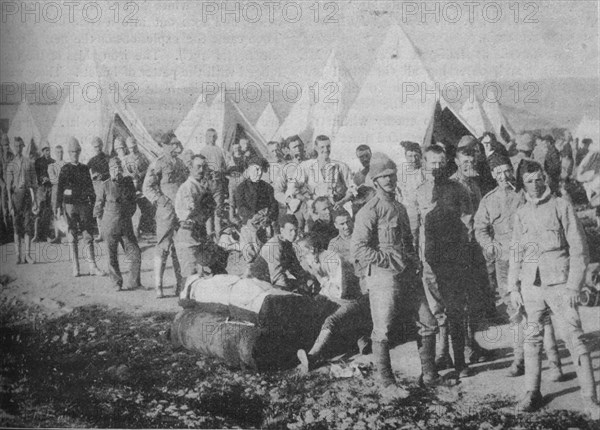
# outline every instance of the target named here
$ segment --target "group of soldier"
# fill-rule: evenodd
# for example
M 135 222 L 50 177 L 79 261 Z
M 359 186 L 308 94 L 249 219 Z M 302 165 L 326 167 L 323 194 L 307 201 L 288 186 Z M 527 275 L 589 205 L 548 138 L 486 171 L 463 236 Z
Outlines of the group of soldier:
M 302 370 L 308 371 L 323 359 L 331 340 L 350 327 L 356 329 L 360 350 L 372 349 L 378 381 L 385 392 L 404 396 L 405 390 L 397 384 L 391 365 L 390 345 L 399 315 L 415 320 L 422 374 L 418 382 L 427 387 L 448 383 L 437 371 L 454 367 L 456 379 L 472 376 L 470 364 L 492 359 L 495 354 L 475 341 L 475 331 L 496 312 L 494 295 L 499 296 L 506 310 L 505 316 L 519 328 L 514 342 L 514 359 L 507 376 L 525 376 L 526 394 L 519 404 L 521 411 L 533 411 L 542 406 L 540 386 L 542 344 L 546 348 L 552 380 L 563 379 L 551 317 L 560 325 L 578 375 L 586 410 L 594 415 L 599 413 L 590 355 L 585 344 L 577 303 L 588 259 L 587 239 L 569 197 L 569 141 L 561 147 L 549 136 L 518 135 L 513 149 L 497 141 L 493 134 L 463 137 L 456 146 L 437 143 L 424 148 L 414 142 L 402 142 L 404 161 L 400 164 L 362 144 L 355 151 L 362 168 L 353 173 L 346 164 L 331 159 L 331 140 L 326 136 L 316 136 L 313 157 L 306 157 L 303 140 L 297 136 L 267 144 L 267 157 L 262 159 L 246 137 L 235 141 L 227 155 L 217 144 L 217 132 L 210 128 L 206 133 L 206 144 L 196 152 L 185 150 L 173 131 L 161 136 L 162 153 L 150 166 L 135 147 L 135 140 L 115 141 L 116 157 L 102 154 L 102 141 L 93 142 L 99 153 L 86 166 L 78 162 L 81 147 L 74 137 L 68 142 L 69 162 L 48 170 L 56 216 L 66 216 L 73 259 L 73 274 L 78 276 L 77 236 L 80 231 L 89 250 L 91 274 L 102 274 L 93 255 L 93 216 L 100 220 L 100 231 L 108 245 L 111 281 L 120 290 L 123 283 L 118 264 L 117 247 L 121 242 L 131 262 L 129 288 L 140 288 L 140 251 L 132 218 L 148 201 L 155 208 L 156 234 L 154 273 L 156 296 L 164 297 L 163 280 L 167 259 L 171 254 L 177 294 L 190 276 L 226 273 L 229 252 L 218 244 L 221 234 L 233 225 L 239 229 L 239 248 L 247 264 L 245 275 L 270 282 L 275 288 L 329 298 L 329 314 L 311 351 L 297 351 Z M 36 182 L 18 153 L 7 180 L 12 213 L 23 213 L 35 204 Z M 532 330 L 525 340 L 524 326 Z M 370 331 L 370 341 L 364 336 L 365 329 Z

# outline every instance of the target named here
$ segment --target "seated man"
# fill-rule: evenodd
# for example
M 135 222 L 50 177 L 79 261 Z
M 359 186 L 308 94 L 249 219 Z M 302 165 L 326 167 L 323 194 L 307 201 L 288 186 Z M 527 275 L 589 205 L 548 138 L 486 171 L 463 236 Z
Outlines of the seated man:
M 312 206 L 313 214 L 314 212 L 315 221 L 311 227 L 309 232 L 317 235 L 319 242 L 319 247 L 322 249 L 327 249 L 330 240 L 338 236 L 338 231 L 332 222 L 331 211 L 331 205 L 330 201 L 327 197 L 323 196 L 315 199 Z
M 307 281 L 310 277 L 300 264 L 294 248 L 294 241 L 296 240 L 298 227 L 298 221 L 296 217 L 292 215 L 286 214 L 281 217 L 279 221 L 280 227 L 280 233 L 269 239 L 262 247 L 259 255 L 250 266 L 247 273 L 247 277 L 253 277 L 271 283 L 274 287 L 289 291 L 306 291 Z
M 344 260 L 352 264 L 354 269 L 354 275 L 359 278 L 362 286 L 363 284 L 365 274 L 363 269 L 354 261 L 351 248 L 352 244 L 351 240 L 354 229 L 354 223 L 352 218 L 348 212 L 344 209 L 341 209 L 333 213 L 334 225 L 339 234 L 329 242 L 328 250 L 333 251 L 339 255 Z M 366 286 L 360 289 L 366 293 Z
M 307 270 L 321 285 L 319 295 L 315 297 L 316 305 L 323 310 L 321 314 L 327 316 L 322 326 L 318 337 L 310 351 L 299 350 L 297 355 L 301 365 L 301 372 L 306 373 L 322 359 L 324 354 L 334 341 L 350 337 L 354 337 L 358 344 L 360 352 L 364 352 L 368 342 L 366 338 L 372 329 L 368 296 L 361 293 L 359 285 L 359 278 L 355 275 L 353 265 L 334 251 L 320 249 L 320 238 L 314 234 L 310 234 L 298 242 L 301 252 L 303 265 Z

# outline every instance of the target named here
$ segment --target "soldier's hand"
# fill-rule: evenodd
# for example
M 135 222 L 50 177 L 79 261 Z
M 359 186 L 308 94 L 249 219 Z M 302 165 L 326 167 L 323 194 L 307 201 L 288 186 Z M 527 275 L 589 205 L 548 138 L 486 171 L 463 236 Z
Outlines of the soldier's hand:
M 525 305 L 521 294 L 519 291 L 511 291 L 510 296 L 511 304 L 512 302 L 513 307 L 517 309 Z
M 573 308 L 576 307 L 579 303 L 579 293 L 580 292 L 569 289 L 565 289 L 564 296 L 565 301 L 567 302 L 569 306 Z

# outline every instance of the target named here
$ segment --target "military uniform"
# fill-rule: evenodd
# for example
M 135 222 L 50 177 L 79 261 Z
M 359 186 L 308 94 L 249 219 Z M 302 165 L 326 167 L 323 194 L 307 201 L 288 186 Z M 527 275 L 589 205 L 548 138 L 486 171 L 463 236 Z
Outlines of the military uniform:
M 126 156 L 123 165 L 125 175 L 131 177 L 136 190 L 136 199 L 137 209 L 132 218 L 133 228 L 137 238 L 139 235 L 141 219 L 150 212 L 149 203 L 142 193 L 142 187 L 150 163 L 149 162 L 145 155 L 138 151 L 137 153 L 131 153 Z
M 181 159 L 166 153 L 158 158 L 150 167 L 146 175 L 143 185 L 144 196 L 152 203 L 156 205 L 156 234 L 157 238 L 155 262 L 155 280 L 158 297 L 162 297 L 162 280 L 167 258 L 171 251 L 173 265 L 178 287 L 182 287 L 182 281 L 180 267 L 173 241 L 174 234 L 178 226 L 174 205 L 177 192 L 180 186 L 188 178 L 188 170 Z
M 141 254 L 134 232 L 131 218 L 136 209 L 135 200 L 136 193 L 132 178 L 125 177 L 119 182 L 109 180 L 105 182 L 96 198 L 94 210 L 94 216 L 102 220 L 101 228 L 107 244 L 109 259 L 109 276 L 116 287 L 120 290 L 123 285 L 123 280 L 119 266 L 118 257 L 118 244 L 122 243 L 127 260 L 130 264 L 128 289 L 137 289 L 141 284 L 140 278 Z
M 447 356 L 448 345 L 444 343 L 448 333 L 451 337 L 454 353 L 454 367 L 458 370 L 466 369 L 464 353 L 465 341 L 465 306 L 469 275 L 470 255 L 469 239 L 471 235 L 471 222 L 473 211 L 469 195 L 462 185 L 449 179 L 437 180 L 430 178 L 418 187 L 412 204 L 417 208 L 420 230 L 421 260 L 423 264 L 423 281 L 428 302 L 441 330 L 441 351 L 437 357 Z
M 14 212 L 13 221 L 14 232 L 16 236 L 21 237 L 25 235 L 33 236 L 34 230 L 34 216 L 32 212 L 32 202 L 31 189 L 35 194 L 37 191 L 37 178 L 34 164 L 27 156 L 17 156 L 8 164 L 6 178 L 8 195 Z
M 177 193 L 175 201 L 175 210 L 180 223 L 175 242 L 178 256 L 181 262 L 181 274 L 184 279 L 198 272 L 198 266 L 203 266 L 209 269 L 212 274 L 226 273 L 228 253 L 208 238 L 206 230 L 206 221 L 213 216 L 216 206 L 213 193 L 207 181 L 198 181 L 190 176 L 181 186 Z
M 540 388 L 541 370 L 541 349 L 544 332 L 544 317 L 548 307 L 552 310 L 564 334 L 564 338 L 576 368 L 583 399 L 588 407 L 597 414 L 600 410 L 597 404 L 596 390 L 589 352 L 585 342 L 579 312 L 576 305 L 572 306 L 562 293 L 567 290 L 578 293 L 584 278 L 589 255 L 588 247 L 584 231 L 572 205 L 562 198 L 553 196 L 548 186 L 544 194 L 538 199 L 526 195 L 526 201 L 515 213 L 511 245 L 518 249 L 518 255 L 510 260 L 508 281 L 511 292 L 521 292 L 528 323 L 536 329 L 525 343 L 525 383 L 528 394 L 534 393 L 533 397 L 526 398 L 522 405 L 525 410 L 535 410 L 537 401 L 541 400 Z
M 395 383 L 389 355 L 389 337 L 395 315 L 402 315 L 402 310 L 412 316 L 417 322 L 420 338 L 418 342 L 424 380 L 431 382 L 437 378 L 434 361 L 435 345 L 436 321 L 429 308 L 422 287 L 417 277 L 418 261 L 414 248 L 408 216 L 404 206 L 397 201 L 395 193 L 389 194 L 378 188 L 376 196 L 369 200 L 357 214 L 354 231 L 352 236 L 354 260 L 365 272 L 373 324 L 372 338 L 374 357 L 382 385 L 386 387 Z M 374 183 L 379 176 L 395 174 L 397 170 L 395 165 L 386 155 L 375 153 L 371 161 L 370 175 Z

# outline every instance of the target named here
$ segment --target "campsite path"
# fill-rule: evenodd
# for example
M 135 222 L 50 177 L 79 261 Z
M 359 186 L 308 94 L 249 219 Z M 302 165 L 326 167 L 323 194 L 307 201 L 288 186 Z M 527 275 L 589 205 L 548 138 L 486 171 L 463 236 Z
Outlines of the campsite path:
M 0 300 L 11 300 L 15 298 L 26 303 L 31 303 L 45 308 L 49 314 L 56 316 L 67 313 L 77 307 L 87 305 L 103 305 L 136 315 L 142 315 L 149 312 L 176 312 L 180 309 L 173 294 L 174 277 L 169 263 L 165 276 L 166 294 L 172 296 L 161 300 L 154 299 L 152 267 L 153 243 L 143 240 L 141 244 L 142 252 L 142 282 L 146 289 L 117 292 L 111 288 L 108 278 L 86 276 L 71 278 L 71 267 L 67 245 L 35 244 L 34 248 L 38 262 L 34 265 L 17 265 L 14 244 L 0 246 L 0 272 L 14 280 L 3 287 L 0 293 Z M 476 335 L 482 346 L 500 351 L 502 357 L 493 362 L 476 365 L 477 375 L 462 381 L 461 390 L 474 402 L 488 395 L 521 396 L 523 388 L 524 378 L 508 378 L 504 376 L 510 363 L 509 349 L 514 331 L 508 326 L 498 326 Z M 561 356 L 563 360 L 563 369 L 569 380 L 559 383 L 549 382 L 543 378 L 542 391 L 548 401 L 547 407 L 551 409 L 581 410 L 580 394 L 573 364 L 563 343 L 561 341 Z M 584 329 L 590 341 L 596 380 L 600 382 L 600 307 L 590 308 L 581 308 Z M 392 352 L 393 368 L 402 374 L 412 378 L 418 377 L 420 369 L 415 341 L 395 347 Z M 105 244 L 96 244 L 100 267 L 107 268 L 108 261 Z M 232 260 L 229 268 L 231 273 L 240 273 L 240 265 Z M 355 358 L 359 361 L 370 361 L 370 355 Z M 87 273 L 87 265 L 82 261 L 82 273 Z M 121 255 L 122 268 L 127 268 Z M 544 368 L 548 367 L 545 360 Z

